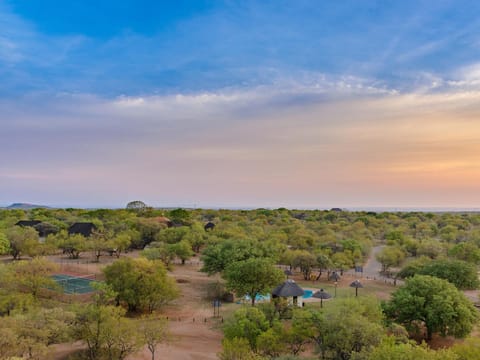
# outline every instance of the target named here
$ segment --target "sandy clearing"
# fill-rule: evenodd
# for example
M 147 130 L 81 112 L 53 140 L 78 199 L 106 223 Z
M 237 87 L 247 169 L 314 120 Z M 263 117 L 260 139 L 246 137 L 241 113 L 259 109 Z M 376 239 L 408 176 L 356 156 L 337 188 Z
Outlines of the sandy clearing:
M 206 285 L 217 280 L 217 277 L 209 277 L 203 273 L 199 272 L 200 266 L 199 261 L 192 261 L 185 265 L 176 265 L 169 275 L 182 281 L 178 285 L 181 292 L 180 298 L 162 311 L 162 315 L 169 318 L 169 327 L 171 335 L 170 341 L 166 344 L 162 344 L 157 348 L 156 359 L 200 360 L 217 359 L 217 353 L 221 351 L 221 340 L 223 336 L 218 325 L 219 319 L 212 319 L 213 311 L 209 302 L 205 299 L 206 293 Z M 56 261 L 79 271 L 100 274 L 101 268 L 115 260 L 105 256 L 100 263 L 86 263 L 82 261 L 68 261 L 56 259 Z M 53 346 L 52 358 L 56 360 L 66 359 L 72 354 L 84 348 L 81 343 L 77 342 L 72 344 L 61 344 Z M 127 358 L 130 360 L 139 359 L 151 360 L 151 355 L 146 347 L 139 352 Z M 139 255 L 133 253 L 127 255 L 134 257 Z

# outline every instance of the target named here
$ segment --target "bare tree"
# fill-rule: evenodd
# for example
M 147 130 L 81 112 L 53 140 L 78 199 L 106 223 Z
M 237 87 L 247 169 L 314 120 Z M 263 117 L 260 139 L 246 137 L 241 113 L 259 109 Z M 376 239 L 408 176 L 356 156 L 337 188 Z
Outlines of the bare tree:
M 169 336 L 168 329 L 168 323 L 167 319 L 163 318 L 143 317 L 139 326 L 140 337 L 143 337 L 143 341 L 151 353 L 151 359 L 155 360 L 155 356 L 156 348 L 160 343 L 168 341 Z

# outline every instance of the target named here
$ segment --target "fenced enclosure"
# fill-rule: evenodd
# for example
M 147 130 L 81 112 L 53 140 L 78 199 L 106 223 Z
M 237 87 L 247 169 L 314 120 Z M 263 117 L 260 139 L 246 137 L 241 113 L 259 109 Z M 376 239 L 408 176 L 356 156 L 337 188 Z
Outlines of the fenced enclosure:
M 90 293 L 96 291 L 92 285 L 96 282 L 96 275 L 94 274 L 85 275 L 77 276 L 65 274 L 56 274 L 51 276 L 54 281 L 62 288 L 65 294 L 85 294 Z

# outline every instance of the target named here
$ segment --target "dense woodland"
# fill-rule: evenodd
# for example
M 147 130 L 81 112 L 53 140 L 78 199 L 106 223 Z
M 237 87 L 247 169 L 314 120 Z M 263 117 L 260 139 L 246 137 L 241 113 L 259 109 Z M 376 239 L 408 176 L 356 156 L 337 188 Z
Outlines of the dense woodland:
M 165 306 L 182 295 L 167 271 L 194 259 L 201 259 L 201 271 L 211 275 L 220 274 L 222 281 L 216 283 L 213 297 L 250 296 L 251 303 L 233 308 L 222 326 L 224 337 L 220 359 L 288 359 L 305 358 L 328 359 L 480 359 L 480 340 L 469 336 L 476 326 L 478 315 L 472 303 L 461 291 L 479 288 L 477 271 L 480 260 L 480 213 L 387 213 L 310 210 L 267 209 L 245 210 L 164 210 L 145 207 L 141 202 L 132 202 L 126 209 L 108 210 L 58 209 L 0 210 L 0 317 L 0 359 L 48 359 L 53 344 L 83 341 L 85 350 L 74 357 L 90 359 L 123 359 L 147 345 L 154 359 L 162 356 L 155 353 L 156 345 L 168 337 L 168 325 L 162 313 Z M 293 307 L 281 300 L 256 305 L 255 295 L 266 294 L 285 279 L 284 269 L 293 269 L 304 282 L 327 281 L 333 272 L 340 274 L 364 264 L 372 249 L 382 245 L 375 258 L 381 263 L 383 276 L 399 282 L 389 300 L 381 301 L 373 296 L 337 298 L 326 306 Z M 50 275 L 58 271 L 59 259 L 67 258 L 100 262 L 105 257 L 116 259 L 102 269 L 102 279 L 93 295 L 78 301 L 72 295 L 67 302 Z M 434 335 L 469 339 L 445 350 L 431 350 L 428 345 Z M 88 236 L 68 231 L 74 223 L 92 223 L 93 231 Z M 24 220 L 39 221 L 34 225 L 15 225 Z

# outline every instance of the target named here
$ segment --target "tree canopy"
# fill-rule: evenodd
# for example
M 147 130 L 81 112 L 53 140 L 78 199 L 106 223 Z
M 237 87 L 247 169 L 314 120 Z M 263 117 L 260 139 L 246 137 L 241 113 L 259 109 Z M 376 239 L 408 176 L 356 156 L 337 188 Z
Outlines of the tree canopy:
M 419 274 L 424 275 L 429 275 L 444 279 L 455 285 L 459 289 L 478 289 L 479 283 L 476 265 L 460 260 L 454 260 L 446 259 L 444 260 L 435 260 L 426 264 L 420 269 Z
M 409 342 L 405 343 L 396 343 L 396 339 L 392 337 L 387 338 L 367 356 L 369 360 L 458 360 L 457 356 L 452 352 L 448 350 L 439 350 L 437 351 L 430 349 L 425 345 L 417 345 L 414 343 Z
M 257 245 L 255 241 L 227 239 L 218 243 L 211 244 L 205 248 L 202 255 L 203 265 L 202 271 L 206 272 L 210 275 L 224 271 L 228 264 L 238 261 L 246 260 L 253 257 L 268 257 Z
M 404 325 L 408 330 L 418 333 L 422 332 L 423 326 L 426 330 L 426 337 L 429 341 L 432 337 L 433 333 L 438 333 L 444 336 L 449 335 L 462 338 L 468 335 L 471 331 L 478 318 L 477 312 L 470 301 L 453 285 L 445 280 L 426 275 L 417 275 L 406 280 L 406 284 L 392 294 L 392 300 L 384 304 L 385 312 L 389 318 L 400 324 Z
M 266 294 L 275 286 L 279 284 L 284 280 L 285 276 L 281 270 L 275 267 L 269 259 L 253 258 L 245 260 L 234 262 L 227 266 L 225 270 L 224 277 L 226 281 L 226 285 L 229 290 L 235 291 L 238 296 L 249 296 L 251 299 L 252 307 L 255 303 L 255 297 L 259 294 Z
M 406 278 L 410 277 L 416 274 L 434 276 L 448 281 L 453 284 L 459 289 L 476 289 L 480 284 L 477 273 L 477 269 L 475 265 L 462 260 L 448 259 L 429 260 L 428 258 L 422 257 L 407 264 L 398 274 L 399 277 Z
M 151 312 L 155 309 L 169 302 L 178 296 L 178 290 L 173 280 L 167 276 L 167 272 L 163 263 L 142 258 L 135 259 L 127 258 L 123 258 L 106 267 L 104 271 L 106 283 L 117 293 L 117 301 L 126 303 L 130 311 L 144 310 Z

